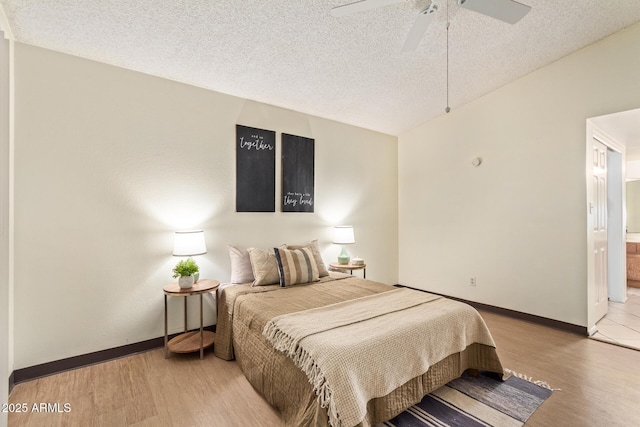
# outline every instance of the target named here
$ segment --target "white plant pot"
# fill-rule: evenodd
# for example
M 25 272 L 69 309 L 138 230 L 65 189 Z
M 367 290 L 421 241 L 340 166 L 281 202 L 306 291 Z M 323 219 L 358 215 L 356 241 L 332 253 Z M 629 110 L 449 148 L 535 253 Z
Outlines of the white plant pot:
M 187 289 L 192 287 L 195 282 L 195 279 L 193 275 L 189 275 L 191 276 L 180 276 L 178 282 L 180 288 L 183 289 Z

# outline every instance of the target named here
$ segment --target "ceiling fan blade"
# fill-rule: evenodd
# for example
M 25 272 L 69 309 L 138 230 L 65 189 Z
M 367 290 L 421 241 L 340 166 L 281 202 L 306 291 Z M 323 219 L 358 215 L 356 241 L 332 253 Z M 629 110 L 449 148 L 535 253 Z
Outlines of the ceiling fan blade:
M 340 17 L 352 14 L 385 6 L 396 3 L 400 3 L 404 0 L 362 0 L 356 2 L 347 4 L 340 6 L 335 7 L 331 9 L 331 13 L 333 16 Z
M 434 18 L 437 8 L 432 2 L 432 6 L 419 13 L 414 23 L 408 34 L 401 52 L 415 51 L 420 43 L 426 31 Z
M 531 9 L 530 6 L 511 0 L 457 0 L 460 6 L 514 25 L 527 14 Z

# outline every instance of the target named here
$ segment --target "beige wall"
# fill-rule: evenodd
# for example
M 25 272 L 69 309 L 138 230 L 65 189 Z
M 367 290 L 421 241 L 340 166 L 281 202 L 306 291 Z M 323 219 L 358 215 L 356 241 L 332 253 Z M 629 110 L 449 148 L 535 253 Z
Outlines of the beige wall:
M 454 106 L 451 113 L 402 134 L 399 138 L 399 209 L 400 283 L 406 285 L 584 326 L 587 322 L 586 178 L 585 173 L 586 118 L 637 108 L 640 102 L 640 23 L 629 28 L 550 65 L 462 107 Z M 483 158 L 482 166 L 475 168 L 470 162 L 476 155 Z M 471 276 L 477 277 L 477 287 L 468 286 Z
M 204 228 L 209 252 L 199 259 L 202 277 L 228 280 L 230 272 L 226 244 L 266 247 L 284 243 L 298 243 L 318 238 L 327 262 L 336 258 L 340 248 L 331 244 L 331 225 L 348 224 L 355 226 L 356 242 L 349 251 L 368 261 L 367 277 L 387 283 L 397 283 L 397 141 L 394 137 L 26 45 L 16 43 L 16 137 L 15 170 L 16 201 L 15 248 L 15 369 L 153 338 L 163 335 L 162 286 L 171 282 L 173 230 Z M 236 123 L 278 131 L 290 133 L 315 139 L 316 212 L 304 214 L 264 213 L 235 213 L 235 127 Z M 171 301 L 171 330 L 179 331 L 181 315 L 180 301 Z M 213 323 L 213 301 L 207 300 L 207 323 Z M 194 299 L 192 306 L 194 326 L 198 315 Z

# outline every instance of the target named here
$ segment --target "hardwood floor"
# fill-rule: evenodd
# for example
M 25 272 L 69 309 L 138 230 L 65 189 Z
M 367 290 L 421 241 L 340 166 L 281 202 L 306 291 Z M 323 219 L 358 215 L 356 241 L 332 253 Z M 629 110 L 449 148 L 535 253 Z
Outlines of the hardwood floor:
M 67 413 L 9 413 L 9 426 L 77 426 L 81 427 L 90 426 L 120 427 L 129 426 L 282 426 L 278 413 L 256 393 L 244 377 L 237 364 L 219 359 L 209 350 L 201 361 L 198 353 L 179 355 L 164 360 L 163 349 L 158 349 L 136 355 L 31 381 L 16 385 L 10 396 L 10 402 L 16 404 L 27 403 L 30 409 L 34 403 L 70 403 L 71 411 Z
M 518 321 L 483 312 L 482 314 L 494 337 L 503 365 L 511 370 L 545 381 L 558 390 L 537 410 L 525 425 L 529 426 L 624 426 L 637 425 L 640 414 L 640 352 L 557 330 L 522 321 Z
M 277 413 L 250 386 L 235 363 L 219 360 L 209 351 L 201 362 L 197 354 L 175 356 L 165 361 L 162 349 L 148 352 L 16 385 L 10 397 L 10 403 L 27 403 L 30 409 L 33 403 L 70 403 L 70 413 L 9 413 L 9 426 L 213 426 L 282 426 Z M 525 426 L 624 426 L 637 425 L 640 413 L 640 351 L 619 347 L 558 330 L 486 312 L 481 312 L 495 339 L 503 365 L 512 370 L 546 382 L 558 390 L 533 414 Z

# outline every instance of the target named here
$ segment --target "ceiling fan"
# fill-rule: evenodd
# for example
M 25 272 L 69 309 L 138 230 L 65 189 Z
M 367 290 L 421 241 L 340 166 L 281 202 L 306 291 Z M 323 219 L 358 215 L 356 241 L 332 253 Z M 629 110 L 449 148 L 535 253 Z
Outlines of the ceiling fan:
M 514 24 L 524 17 L 530 10 L 530 6 L 511 0 L 457 0 L 457 5 L 511 24 Z M 405 41 L 402 51 L 406 52 L 415 50 L 418 46 L 420 42 L 438 10 L 440 4 L 448 0 L 431 0 L 431 4 L 425 9 L 419 13 Z M 343 5 L 332 8 L 331 12 L 333 16 L 339 17 L 377 8 L 404 1 L 405 0 L 362 0 L 356 2 Z

